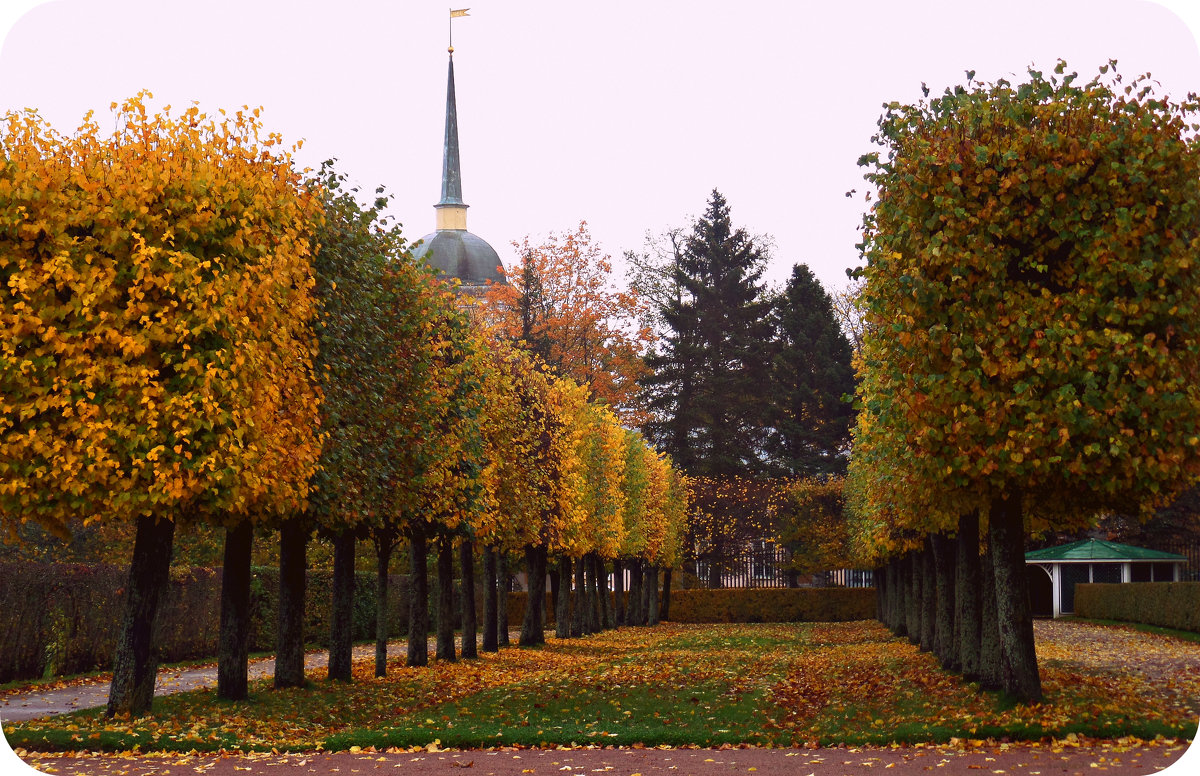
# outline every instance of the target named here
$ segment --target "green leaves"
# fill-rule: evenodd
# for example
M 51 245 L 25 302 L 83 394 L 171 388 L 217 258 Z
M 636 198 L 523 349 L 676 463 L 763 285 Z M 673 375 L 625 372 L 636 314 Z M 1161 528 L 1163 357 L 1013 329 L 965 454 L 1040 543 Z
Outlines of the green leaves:
M 1060 60 L 1051 79 L 1032 69 L 1025 84 L 976 84 L 884 114 L 878 141 L 885 150 L 866 160 L 866 177 L 879 187 L 879 202 L 864 219 L 866 335 L 860 368 L 862 412 L 856 434 L 852 493 L 861 512 L 921 530 L 933 530 L 1011 484 L 1027 490 L 1038 512 L 1031 527 L 1086 523 L 1098 508 L 1154 502 L 1200 468 L 1185 441 L 1200 428 L 1200 389 L 1197 385 L 1200 305 L 1191 247 L 1200 236 L 1200 149 L 1185 129 L 1197 112 L 1196 102 L 1145 99 L 1146 77 L 1135 80 L 1136 98 L 1120 93 L 1117 75 L 1079 87 Z

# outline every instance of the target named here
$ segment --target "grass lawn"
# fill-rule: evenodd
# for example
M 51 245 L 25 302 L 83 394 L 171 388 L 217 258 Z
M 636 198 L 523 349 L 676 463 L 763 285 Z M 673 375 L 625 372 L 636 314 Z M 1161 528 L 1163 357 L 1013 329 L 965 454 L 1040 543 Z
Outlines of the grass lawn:
M 630 628 L 582 639 L 549 642 L 540 649 L 511 648 L 477 660 L 412 669 L 393 664 L 386 679 L 373 678 L 373 661 L 357 662 L 352 684 L 328 683 L 318 671 L 310 687 L 276 692 L 267 680 L 253 682 L 248 703 L 219 702 L 211 689 L 157 698 L 151 716 L 105 721 L 98 709 L 4 728 L 10 745 L 27 749 L 202 750 L 228 749 L 297 750 L 407 746 L 480 747 L 517 744 L 712 745 L 743 743 L 765 746 L 923 742 L 989 738 L 1036 739 L 1076 734 L 1102 738 L 1193 737 L 1200 705 L 1200 644 L 1161 635 L 1084 623 L 1038 623 L 1038 644 L 1046 702 L 1018 707 L 940 670 L 934 657 L 894 637 L 876 622 L 834 624 L 664 625 L 652 629 Z

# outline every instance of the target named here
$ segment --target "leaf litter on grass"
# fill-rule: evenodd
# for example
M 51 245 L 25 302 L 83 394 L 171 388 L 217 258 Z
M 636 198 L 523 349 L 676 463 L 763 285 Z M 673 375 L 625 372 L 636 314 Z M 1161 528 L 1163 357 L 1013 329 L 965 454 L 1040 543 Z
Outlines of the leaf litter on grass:
M 1200 684 L 1200 643 L 1120 628 L 1079 623 L 1037 622 L 1036 629 L 1046 701 L 1028 706 L 1013 705 L 941 669 L 935 659 L 871 621 L 826 624 L 664 625 L 653 628 L 626 628 L 581 639 L 549 639 L 542 649 L 509 649 L 473 660 L 410 669 L 394 661 L 385 680 L 373 677 L 373 660 L 357 661 L 352 683 L 330 683 L 314 670 L 310 687 L 276 691 L 268 679 L 252 682 L 249 702 L 221 702 L 210 689 L 157 699 L 152 715 L 106 720 L 97 710 L 30 722 L 5 730 L 11 744 L 32 749 L 296 749 L 368 747 L 531 745 L 797 745 L 1061 738 L 1071 735 L 1111 738 L 1194 735 Z

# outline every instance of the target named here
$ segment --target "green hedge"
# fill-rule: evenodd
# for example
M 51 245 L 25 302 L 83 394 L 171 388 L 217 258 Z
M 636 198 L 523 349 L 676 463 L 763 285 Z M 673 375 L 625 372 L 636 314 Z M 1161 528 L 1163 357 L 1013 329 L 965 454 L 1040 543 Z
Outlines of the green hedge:
M 1200 582 L 1136 582 L 1138 583 L 1078 584 L 1075 590 L 1075 609 L 1078 616 L 1090 618 L 1125 621 L 1196 632 L 1200 632 Z
M 14 562 L 0 564 L 0 682 L 107 669 L 111 665 L 119 622 L 123 612 L 127 570 L 116 566 Z M 172 569 L 169 587 L 163 600 L 156 629 L 160 659 L 165 662 L 215 657 L 218 642 L 221 575 L 220 569 Z M 274 649 L 279 570 L 270 566 L 253 569 L 252 590 L 251 651 Z M 323 646 L 328 643 L 331 600 L 331 571 L 309 571 L 306 586 L 306 640 Z M 356 574 L 356 594 L 352 622 L 355 641 L 374 638 L 375 616 L 375 574 L 363 572 Z M 392 633 L 399 634 L 407 629 L 408 577 L 394 574 L 390 579 L 389 624 Z
M 876 599 L 874 588 L 753 588 L 749 589 L 696 589 L 672 591 L 670 606 L 670 621 L 685 623 L 821 622 L 838 622 L 875 618 Z
M 757 588 L 753 589 L 704 589 L 672 590 L 670 605 L 670 621 L 683 623 L 823 622 L 839 622 L 874 618 L 876 601 L 874 588 Z M 523 619 L 527 594 L 522 591 L 508 594 L 509 619 L 511 627 L 519 627 Z M 554 613 L 547 593 L 547 626 L 554 625 Z

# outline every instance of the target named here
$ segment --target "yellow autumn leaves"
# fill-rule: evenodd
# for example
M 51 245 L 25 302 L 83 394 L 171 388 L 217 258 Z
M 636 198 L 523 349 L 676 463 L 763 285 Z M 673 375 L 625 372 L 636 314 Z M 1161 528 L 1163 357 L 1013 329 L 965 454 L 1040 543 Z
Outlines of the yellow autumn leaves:
M 90 116 L 72 137 L 59 135 L 33 113 L 11 114 L 2 127 L 3 166 L 0 170 L 0 274 L 4 285 L 0 308 L 0 396 L 0 518 L 8 528 L 32 518 L 61 531 L 72 516 L 126 518 L 145 514 L 163 517 L 291 508 L 303 500 L 319 446 L 316 412 L 319 397 L 309 374 L 315 345 L 309 324 L 313 314 L 310 231 L 319 211 L 315 198 L 301 186 L 287 153 L 272 153 L 255 115 L 242 113 L 216 121 L 191 107 L 180 116 L 147 114 L 144 93 L 116 107 L 116 131 L 107 136 Z
M 58 134 L 33 112 L 9 114 L 0 126 L 0 523 L 9 531 L 32 519 L 61 534 L 75 520 L 198 519 L 227 524 L 296 513 L 306 505 L 322 448 L 320 381 L 314 373 L 318 308 L 314 287 L 315 234 L 324 220 L 322 185 L 298 173 L 278 136 L 264 131 L 256 109 L 211 117 L 194 108 L 150 114 L 144 93 L 113 107 L 115 131 L 104 131 L 90 114 L 72 136 Z M 392 396 L 399 454 L 421 453 L 409 481 L 392 483 L 395 513 L 468 531 L 491 546 L 544 545 L 556 552 L 617 554 L 633 547 L 651 557 L 668 557 L 677 551 L 676 517 L 687 494 L 665 460 L 621 428 L 612 410 L 588 402 L 588 389 L 545 368 L 458 312 L 449 288 L 395 266 L 392 282 L 410 284 L 394 298 L 424 310 L 394 349 L 395 369 L 412 372 L 397 385 L 420 396 Z M 648 485 L 631 497 L 623 483 L 631 449 L 641 458 Z M 340 517 L 353 523 L 381 504 L 356 505 Z

